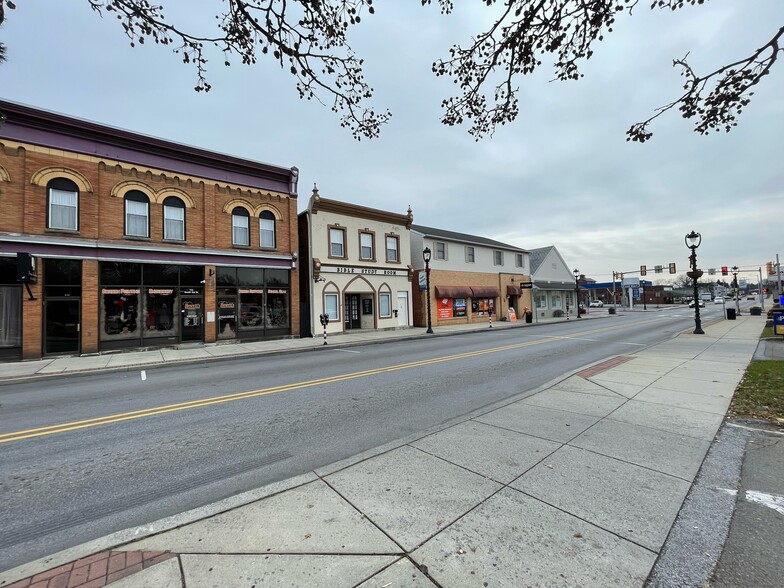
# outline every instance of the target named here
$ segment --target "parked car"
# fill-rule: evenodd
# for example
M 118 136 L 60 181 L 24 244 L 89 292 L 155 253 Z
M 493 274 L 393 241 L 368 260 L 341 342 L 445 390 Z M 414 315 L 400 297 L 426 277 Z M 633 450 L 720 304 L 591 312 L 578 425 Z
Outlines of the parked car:
M 756 301 L 756 296 L 757 295 L 751 294 L 747 296 L 747 300 Z
M 604 306 L 602 301 L 598 300 L 593 300 L 589 303 L 589 307 L 592 307 L 601 308 Z
M 714 304 L 724 304 L 724 298 L 722 297 L 716 297 L 714 300 Z
M 705 303 L 702 299 L 698 301 L 699 307 L 703 308 L 705 307 Z M 689 308 L 695 308 L 695 301 L 693 300 L 689 302 Z

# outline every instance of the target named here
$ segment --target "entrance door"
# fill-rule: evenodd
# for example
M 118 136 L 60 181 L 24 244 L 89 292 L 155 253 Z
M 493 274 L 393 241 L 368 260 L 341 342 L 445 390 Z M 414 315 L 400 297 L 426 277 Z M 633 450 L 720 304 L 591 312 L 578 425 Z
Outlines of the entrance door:
M 45 301 L 44 350 L 44 354 L 55 354 L 76 353 L 80 352 L 80 298 L 68 298 L 66 299 L 49 299 Z
M 202 298 L 181 297 L 181 313 L 182 319 L 181 338 L 181 342 L 198 341 L 203 341 L 203 315 Z
M 408 296 L 407 292 L 403 291 L 399 291 L 397 294 L 397 304 L 398 314 L 397 312 L 398 324 L 400 326 L 409 326 L 408 317 Z
M 357 294 L 349 294 L 345 296 L 345 324 L 346 330 L 353 329 L 357 329 L 361 328 L 361 321 L 359 312 L 360 296 Z
M 17 359 L 21 354 L 21 324 L 22 292 L 21 287 L 15 286 L 0 286 L 0 359 L 5 357 Z

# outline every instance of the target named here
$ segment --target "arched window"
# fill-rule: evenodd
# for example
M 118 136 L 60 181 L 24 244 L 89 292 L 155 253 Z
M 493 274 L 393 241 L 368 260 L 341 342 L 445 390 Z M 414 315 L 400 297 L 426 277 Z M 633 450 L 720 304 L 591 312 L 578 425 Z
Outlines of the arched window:
M 238 206 L 233 209 L 232 214 L 232 241 L 233 245 L 246 246 L 250 246 L 249 223 L 249 213 L 245 208 Z
M 47 183 L 47 228 L 54 229 L 79 231 L 79 187 L 72 181 L 65 178 L 56 178 Z
M 164 199 L 163 204 L 164 228 L 164 239 L 185 241 L 185 203 L 180 199 L 173 196 L 169 196 Z
M 125 235 L 137 237 L 149 237 L 149 198 L 143 192 L 136 190 L 131 190 L 126 193 L 124 198 L 125 202 Z
M 275 217 L 271 211 L 262 211 L 260 215 L 260 244 L 261 248 L 267 248 L 274 249 L 276 246 L 276 222 Z

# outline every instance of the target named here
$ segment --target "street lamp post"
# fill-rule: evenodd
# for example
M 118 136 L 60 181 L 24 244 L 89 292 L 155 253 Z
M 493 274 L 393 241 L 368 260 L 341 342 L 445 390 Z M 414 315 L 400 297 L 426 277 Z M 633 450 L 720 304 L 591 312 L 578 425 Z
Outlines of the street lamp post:
M 579 283 L 580 271 L 577 269 L 573 270 L 573 274 L 575 278 L 576 288 L 575 286 L 576 298 L 576 305 L 577 319 L 581 318 L 580 314 L 579 293 Z
M 701 323 L 699 310 L 698 279 L 702 276 L 703 272 L 697 269 L 696 260 L 696 250 L 699 246 L 701 242 L 701 235 L 693 230 L 685 236 L 685 242 L 687 247 L 692 251 L 689 259 L 692 270 L 686 274 L 693 279 L 693 297 L 695 308 L 695 325 L 694 334 L 705 334 L 701 327 Z
M 426 247 L 423 251 L 423 259 L 425 263 L 426 281 L 427 305 L 427 329 L 426 333 L 433 334 L 431 319 L 431 311 L 430 288 L 430 270 L 429 265 L 431 258 L 431 251 L 429 247 Z
M 733 286 L 734 292 L 734 296 L 736 304 L 736 314 L 740 317 L 740 309 L 739 305 L 740 299 L 738 277 L 739 270 L 738 266 L 734 266 L 731 268 L 734 278 Z

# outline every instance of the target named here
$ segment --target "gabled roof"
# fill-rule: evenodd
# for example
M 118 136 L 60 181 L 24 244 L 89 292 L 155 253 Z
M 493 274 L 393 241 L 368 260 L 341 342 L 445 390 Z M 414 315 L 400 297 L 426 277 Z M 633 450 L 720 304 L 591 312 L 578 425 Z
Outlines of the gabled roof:
M 548 247 L 537 248 L 530 250 L 530 259 L 531 271 L 532 273 L 536 272 L 547 256 L 552 250 L 556 248 L 553 246 L 546 246 Z
M 461 233 L 419 225 L 412 225 L 411 230 L 419 233 L 424 236 L 470 244 L 486 246 L 524 253 L 528 253 L 528 250 L 483 237 Z

